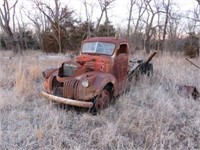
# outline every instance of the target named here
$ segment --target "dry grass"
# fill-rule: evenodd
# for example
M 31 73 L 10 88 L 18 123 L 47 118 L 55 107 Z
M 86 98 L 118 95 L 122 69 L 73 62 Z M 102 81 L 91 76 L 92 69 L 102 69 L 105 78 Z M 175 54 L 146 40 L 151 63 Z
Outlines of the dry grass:
M 172 57 L 167 55 L 161 56 L 157 56 L 154 60 L 154 77 L 150 79 L 144 78 L 138 82 L 134 82 L 131 91 L 117 99 L 115 103 L 101 113 L 100 115 L 94 116 L 82 110 L 76 110 L 70 107 L 63 107 L 44 100 L 38 94 L 42 87 L 43 80 L 41 75 L 41 71 L 52 66 L 58 66 L 62 60 L 52 60 L 39 59 L 42 53 L 30 51 L 24 54 L 15 56 L 10 52 L 0 52 L 0 109 L 0 149 L 75 149 L 79 150 L 86 149 L 114 149 L 174 149 L 200 149 L 200 102 L 194 100 L 181 97 L 176 93 L 176 85 L 195 85 L 200 91 L 200 71 L 184 60 L 184 58 L 177 56 Z M 200 59 L 193 59 L 196 64 L 200 65 Z

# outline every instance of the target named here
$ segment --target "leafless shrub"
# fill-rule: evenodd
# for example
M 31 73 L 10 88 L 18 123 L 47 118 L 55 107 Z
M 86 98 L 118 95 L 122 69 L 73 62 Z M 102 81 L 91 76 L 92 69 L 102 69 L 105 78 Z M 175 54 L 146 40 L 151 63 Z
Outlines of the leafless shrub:
M 196 58 L 194 57 L 198 56 L 198 48 L 196 48 L 193 46 L 188 46 L 185 50 L 185 56 L 189 56 L 191 58 Z
M 186 42 L 184 47 L 185 55 L 185 56 L 189 56 L 190 58 L 194 58 L 198 56 L 199 56 L 199 38 L 194 34 L 196 33 L 191 33 L 190 32 L 189 37 L 186 38 Z

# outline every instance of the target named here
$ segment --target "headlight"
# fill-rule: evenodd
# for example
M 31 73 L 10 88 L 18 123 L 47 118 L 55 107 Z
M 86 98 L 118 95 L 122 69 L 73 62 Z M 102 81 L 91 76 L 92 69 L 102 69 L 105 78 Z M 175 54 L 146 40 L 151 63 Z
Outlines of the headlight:
M 82 82 L 83 87 L 87 88 L 89 85 L 89 81 L 87 79 L 83 79 Z

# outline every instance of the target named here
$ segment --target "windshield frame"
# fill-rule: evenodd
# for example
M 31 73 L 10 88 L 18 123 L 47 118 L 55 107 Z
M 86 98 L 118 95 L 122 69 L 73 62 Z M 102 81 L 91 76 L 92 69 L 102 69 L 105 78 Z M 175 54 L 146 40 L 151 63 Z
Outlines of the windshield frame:
M 81 53 L 86 54 L 94 54 L 105 55 L 112 56 L 114 53 L 116 48 L 116 44 L 111 42 L 95 41 L 90 41 L 92 42 L 87 42 L 83 43 L 81 49 Z M 84 45 L 87 44 L 93 44 L 89 46 L 93 47 L 91 49 L 93 50 L 86 49 L 88 50 L 84 50 Z M 104 48 L 101 47 L 103 46 Z M 104 49 L 104 53 L 103 51 Z

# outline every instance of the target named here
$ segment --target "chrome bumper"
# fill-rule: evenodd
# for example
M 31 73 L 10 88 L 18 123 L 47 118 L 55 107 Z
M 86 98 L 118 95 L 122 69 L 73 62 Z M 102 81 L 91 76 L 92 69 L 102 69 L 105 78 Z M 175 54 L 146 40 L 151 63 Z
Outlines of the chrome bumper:
M 50 100 L 51 100 L 61 103 L 68 105 L 80 107 L 87 108 L 91 108 L 93 105 L 93 103 L 91 102 L 80 101 L 66 98 L 64 98 L 53 95 L 47 93 L 42 91 L 40 94 L 42 96 Z

